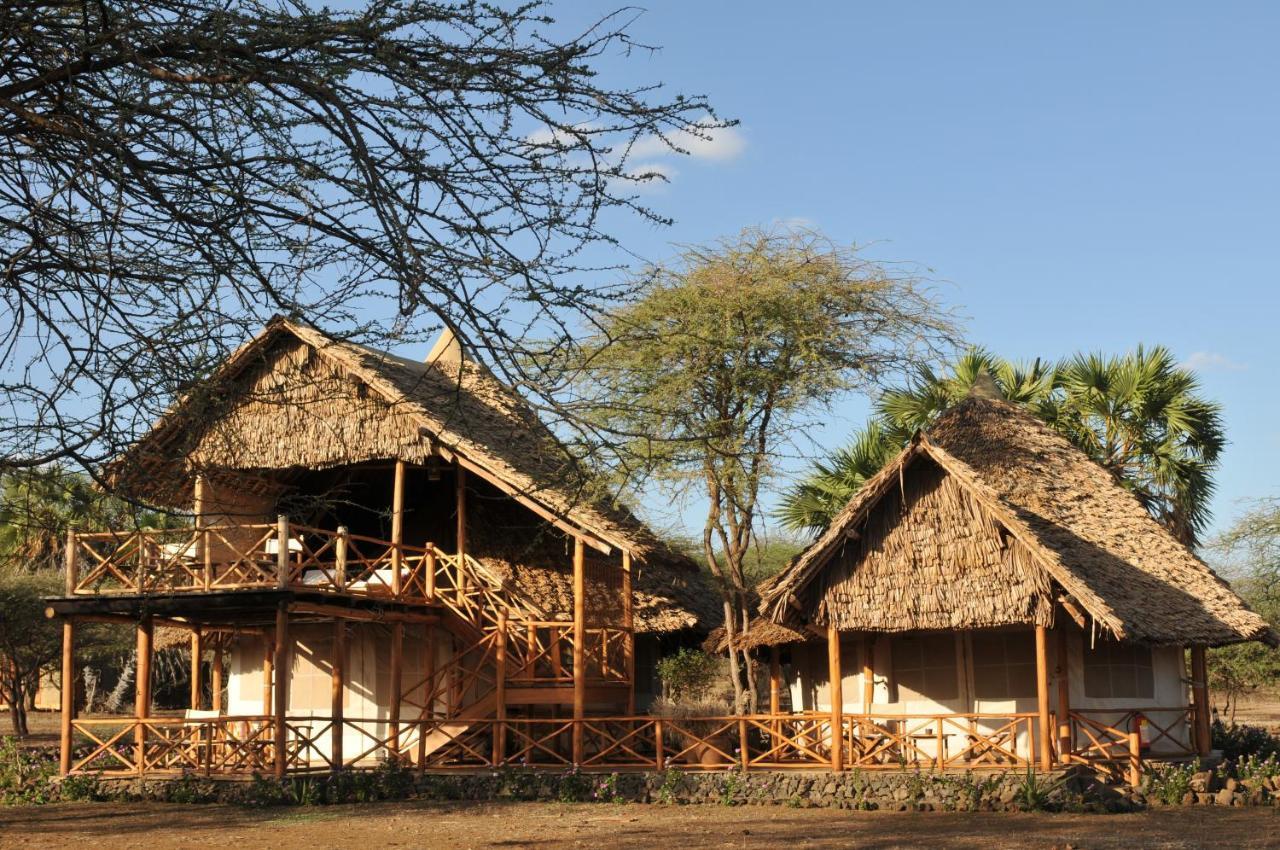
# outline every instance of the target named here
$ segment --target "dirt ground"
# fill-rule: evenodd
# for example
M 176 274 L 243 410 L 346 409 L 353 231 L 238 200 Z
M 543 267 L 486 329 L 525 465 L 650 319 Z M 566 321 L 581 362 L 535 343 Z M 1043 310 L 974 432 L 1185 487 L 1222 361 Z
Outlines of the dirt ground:
M 754 807 L 622 805 L 384 803 L 312 809 L 253 810 L 220 806 L 72 804 L 0 809 L 0 847 L 48 850 L 55 848 L 172 848 L 227 847 L 243 850 L 266 848 L 467 848 L 604 848 L 620 850 L 635 848 L 816 848 L 839 847 L 884 850 L 891 848 L 1075 848 L 1089 850 L 1129 848 L 1280 848 L 1280 817 L 1274 809 L 1181 809 L 1125 815 L 870 813 Z

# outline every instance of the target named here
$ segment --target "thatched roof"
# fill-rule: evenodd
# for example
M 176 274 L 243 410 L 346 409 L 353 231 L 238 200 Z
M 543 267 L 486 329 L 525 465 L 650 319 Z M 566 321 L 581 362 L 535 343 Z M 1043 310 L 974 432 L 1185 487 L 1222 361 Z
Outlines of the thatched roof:
M 800 643 L 815 639 L 816 635 L 812 631 L 775 622 L 759 616 L 752 619 L 748 629 L 745 633 L 740 631 L 735 635 L 734 646 L 741 651 L 749 651 L 764 647 Z M 725 627 L 721 625 L 712 630 L 702 644 L 702 649 L 708 653 L 721 654 L 727 650 L 728 644 Z
M 973 628 L 1019 623 L 1049 624 L 1062 612 L 1117 639 L 1160 645 L 1221 645 L 1257 639 L 1275 644 L 1278 636 L 1213 571 L 1152 518 L 1132 494 L 1062 436 L 1020 408 L 997 399 L 971 396 L 946 412 L 857 493 L 828 529 L 782 573 L 762 588 L 762 610 L 774 623 L 833 623 L 840 629 L 882 631 Z
M 567 534 L 581 536 L 598 552 L 630 552 L 635 565 L 638 591 L 655 605 L 669 605 L 669 612 L 641 615 L 654 630 L 689 627 L 701 621 L 708 591 L 692 561 L 670 548 L 624 507 L 592 498 L 595 483 L 525 402 L 481 364 L 455 355 L 417 362 L 332 337 L 299 323 L 276 318 L 168 411 L 146 436 L 107 468 L 107 478 L 118 490 L 151 503 L 180 508 L 190 506 L 192 480 L 196 472 L 319 469 L 392 458 L 421 463 L 436 454 L 459 464 Z

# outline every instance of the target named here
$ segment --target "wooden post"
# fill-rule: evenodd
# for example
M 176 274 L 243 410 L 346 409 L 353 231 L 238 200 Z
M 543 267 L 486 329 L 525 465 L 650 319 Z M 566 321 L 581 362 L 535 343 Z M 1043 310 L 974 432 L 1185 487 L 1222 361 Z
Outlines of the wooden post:
M 289 521 L 286 515 L 280 514 L 277 520 L 277 587 L 283 589 L 288 587 L 290 580 L 290 561 L 289 542 L 290 538 Z
M 281 602 L 277 608 L 274 653 L 274 668 L 276 676 L 273 718 L 274 733 L 273 740 L 273 774 L 277 780 L 284 778 L 287 755 L 287 729 L 286 718 L 288 707 L 288 696 L 290 675 L 289 664 L 289 635 L 288 608 L 286 603 Z M 282 523 L 287 533 L 287 519 Z
M 1053 765 L 1053 751 L 1051 743 L 1052 727 L 1050 715 L 1050 704 L 1048 686 L 1047 657 L 1047 631 L 1045 626 L 1036 624 L 1035 631 L 1036 661 L 1036 675 L 1039 719 L 1040 761 L 1041 770 L 1050 771 Z
M 659 771 L 663 771 L 665 764 L 665 759 L 663 733 L 663 722 L 661 717 L 654 719 L 655 747 L 655 769 Z
M 426 546 L 426 571 L 424 579 L 425 583 L 425 596 L 428 601 L 434 601 L 436 594 L 436 582 L 437 560 L 436 552 L 433 544 L 428 542 Z
M 138 624 L 136 630 L 136 646 L 137 656 L 135 672 L 135 716 L 136 720 L 135 737 L 137 769 L 140 774 L 145 771 L 146 719 L 150 716 L 151 704 L 151 689 L 153 649 L 153 620 L 149 617 L 144 617 Z
M 221 711 L 223 707 L 224 691 L 224 672 L 225 674 L 223 647 L 224 633 L 216 633 L 211 642 L 213 651 L 212 660 L 211 691 L 211 710 Z
M 212 564 L 212 553 L 210 543 L 210 535 L 206 529 L 207 497 L 207 486 L 206 479 L 203 474 L 199 474 L 194 478 L 193 509 L 195 525 L 198 535 L 198 553 L 203 564 L 202 573 L 202 582 L 204 590 L 210 590 L 213 581 Z
M 402 584 L 401 572 L 403 561 L 403 530 L 404 490 L 406 463 L 398 458 L 395 462 L 391 526 L 392 559 L 392 595 L 397 598 L 401 596 Z
M 492 751 L 492 762 L 495 767 L 500 766 L 505 760 L 506 706 L 507 650 L 508 613 L 506 607 L 500 607 L 497 613 L 497 625 L 495 649 L 495 722 L 493 730 Z
M 634 610 L 632 560 L 630 550 L 624 550 L 622 554 L 622 579 L 624 644 L 625 673 L 628 684 L 627 716 L 634 716 L 636 709 L 635 647 L 634 624 Z
M 202 708 L 203 702 L 202 660 L 203 652 L 203 635 L 200 627 L 193 628 L 190 636 L 191 652 L 190 692 L 189 705 L 191 709 L 198 710 Z
M 71 616 L 63 620 L 62 635 L 62 642 L 60 744 L 60 775 L 65 776 L 70 772 L 73 728 L 73 721 L 75 717 L 75 693 L 74 624 Z
M 436 638 L 434 626 L 427 623 L 424 627 L 424 646 L 425 656 L 423 665 L 424 689 L 423 707 L 420 720 L 427 721 L 434 719 L 434 706 L 436 689 L 435 684 Z M 426 745 L 429 723 L 425 722 L 419 728 L 418 736 L 417 765 L 419 774 L 425 773 Z
M 862 699 L 864 715 L 869 715 L 874 701 L 875 682 L 874 677 L 874 659 L 875 639 L 870 635 L 865 635 L 862 642 L 863 656 L 862 678 L 863 692 Z
M 335 542 L 335 566 L 334 583 L 338 591 L 345 591 L 347 587 L 347 577 L 349 542 L 350 537 L 348 527 L 341 524 L 337 529 L 337 536 Z
M 263 639 L 263 649 L 264 653 L 263 662 L 264 668 L 263 691 L 261 715 L 269 715 L 272 711 L 272 702 L 274 667 L 274 646 L 271 636 L 264 632 Z
M 780 648 L 774 644 L 770 649 L 770 664 L 769 668 L 770 684 L 770 714 L 776 717 L 780 713 L 781 677 Z
M 1057 711 L 1058 741 L 1058 763 L 1065 766 L 1068 762 L 1072 747 L 1070 711 L 1070 662 L 1068 633 L 1066 627 L 1060 626 L 1056 630 L 1058 635 L 1057 648 L 1058 663 L 1057 668 L 1057 683 L 1058 705 Z
M 840 771 L 843 767 L 842 745 L 843 741 L 843 708 L 842 671 L 840 653 L 840 633 L 834 625 L 828 625 L 829 686 L 831 721 L 831 770 Z
M 344 706 L 346 647 L 346 623 L 340 618 L 335 618 L 331 668 L 332 672 L 331 691 L 331 769 L 336 772 L 344 768 Z
M 388 715 L 390 734 L 389 740 L 392 760 L 398 760 L 400 752 L 400 725 L 401 705 L 403 697 L 403 646 L 404 624 L 401 620 L 392 624 L 391 631 L 390 674 L 390 701 Z
M 1190 652 L 1191 656 L 1195 743 L 1198 756 L 1207 757 L 1211 750 L 1211 717 L 1207 679 L 1206 651 L 1204 646 L 1192 646 Z
M 585 581 L 584 544 L 581 537 L 575 537 L 573 561 L 573 631 L 574 635 L 573 654 L 573 715 L 572 760 L 574 765 L 581 765 L 583 753 L 583 733 L 582 722 L 585 715 L 586 675 L 585 647 L 586 639 L 585 614 Z
M 745 717 L 739 716 L 738 721 L 739 755 L 741 767 L 743 771 L 749 770 L 750 760 L 748 726 L 747 721 Z
M 1140 713 L 1135 712 L 1130 721 L 1128 733 L 1128 748 L 1129 762 L 1127 779 L 1130 786 L 1137 787 L 1141 781 L 1141 729 L 1142 717 Z
M 459 464 L 456 468 L 455 490 L 456 510 L 456 549 L 460 560 L 467 550 L 466 493 L 467 471 Z
M 67 533 L 66 546 L 64 553 L 65 589 L 65 595 L 70 596 L 75 595 L 78 578 L 78 538 L 74 529 L 69 529 Z

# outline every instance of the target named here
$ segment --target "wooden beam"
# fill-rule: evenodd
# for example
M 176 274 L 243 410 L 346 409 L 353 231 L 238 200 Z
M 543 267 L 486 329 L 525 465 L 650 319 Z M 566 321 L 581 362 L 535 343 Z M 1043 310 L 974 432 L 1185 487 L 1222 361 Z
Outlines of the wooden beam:
M 573 631 L 574 635 L 573 652 L 573 712 L 572 761 L 574 765 L 581 765 L 583 756 L 583 719 L 585 715 L 586 679 L 585 643 L 586 639 L 585 616 L 585 584 L 584 543 L 581 537 L 575 537 L 573 560 Z
M 829 695 L 831 719 L 831 745 L 830 749 L 831 767 L 832 771 L 840 771 L 843 767 L 843 705 L 842 672 L 840 649 L 840 633 L 834 625 L 829 625 L 827 630 L 829 665 Z
M 65 595 L 70 596 L 75 595 L 75 589 L 78 582 L 78 538 L 74 529 L 69 529 L 67 533 L 66 545 L 64 553 L 64 579 Z
M 424 655 L 423 663 L 424 691 L 420 719 L 429 720 L 434 718 L 435 686 L 436 636 L 434 627 L 428 623 L 424 628 Z M 417 753 L 417 768 L 420 775 L 425 772 L 427 730 L 425 725 L 421 725 L 419 729 Z
M 403 697 L 403 646 L 404 622 L 394 622 L 391 629 L 390 666 L 390 701 L 388 713 L 390 747 L 393 759 L 398 759 L 400 752 L 400 725 L 401 705 Z
M 1204 646 L 1193 646 L 1190 651 L 1191 657 L 1195 743 L 1198 756 L 1207 757 L 1211 750 L 1211 716 L 1207 678 L 1207 668 L 1206 651 Z
M 1057 688 L 1058 764 L 1065 765 L 1072 746 L 1070 711 L 1070 658 L 1068 632 L 1065 625 L 1060 624 L 1055 630 L 1057 634 Z
M 395 463 L 392 506 L 391 529 L 392 557 L 392 595 L 399 599 L 401 592 L 401 571 L 403 560 L 402 548 L 403 544 L 404 492 L 406 465 L 403 460 L 397 459 Z
M 203 634 L 199 628 L 191 629 L 190 640 L 190 687 L 189 708 L 196 710 L 201 709 L 203 704 L 202 660 L 203 652 Z
M 455 481 L 455 502 L 456 524 L 455 529 L 456 551 L 459 556 L 465 555 L 467 548 L 467 502 L 466 497 L 467 475 L 467 469 L 459 464 L 456 468 Z
M 135 716 L 139 721 L 135 731 L 136 758 L 137 768 L 140 774 L 144 772 L 146 735 L 145 719 L 150 717 L 151 709 L 152 664 L 153 656 L 153 625 L 150 618 L 145 618 L 136 626 L 135 709 Z
M 634 599 L 631 552 L 623 549 L 622 562 L 623 627 L 625 631 L 624 655 L 625 673 L 629 687 L 627 706 L 627 715 L 634 715 L 636 708 L 635 645 L 634 622 Z
M 1036 624 L 1035 631 L 1036 665 L 1036 675 L 1039 723 L 1040 753 L 1040 767 L 1046 771 L 1051 770 L 1053 765 L 1053 749 L 1051 745 L 1052 726 L 1050 715 L 1050 700 L 1048 688 L 1047 651 L 1047 631 L 1045 626 Z
M 573 688 L 567 685 L 526 685 L 516 680 L 509 682 L 505 690 L 505 701 L 507 706 L 523 706 L 538 705 L 561 706 L 571 704 L 573 697 Z M 625 683 L 599 683 L 590 685 L 585 689 L 584 698 L 586 703 L 605 703 L 620 704 L 625 698 Z
M 75 717 L 75 683 L 74 638 L 75 627 L 72 619 L 68 618 L 62 625 L 61 690 L 60 745 L 60 757 L 59 761 L 60 775 L 65 776 L 69 773 L 71 764 L 72 738 L 72 723 Z
M 263 667 L 264 671 L 261 715 L 271 715 L 272 707 L 272 699 L 274 680 L 274 646 L 272 636 L 268 634 L 263 634 Z
M 282 603 L 277 606 L 276 619 L 276 632 L 274 640 L 274 666 L 276 677 L 274 692 L 273 731 L 273 774 L 277 780 L 284 778 L 287 755 L 287 726 L 286 721 L 290 673 L 288 661 L 289 657 L 289 610 L 287 604 Z
M 339 618 L 334 618 L 334 633 L 331 664 L 332 677 L 331 682 L 331 769 L 335 772 L 340 771 L 344 765 L 343 735 L 344 731 L 344 703 L 346 652 L 346 622 Z

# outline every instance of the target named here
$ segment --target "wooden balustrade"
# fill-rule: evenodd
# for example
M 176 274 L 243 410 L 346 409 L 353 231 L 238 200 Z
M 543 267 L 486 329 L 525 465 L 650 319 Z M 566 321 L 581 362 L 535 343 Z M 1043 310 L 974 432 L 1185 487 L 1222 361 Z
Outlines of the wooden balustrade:
M 396 728 L 385 718 L 341 717 L 342 764 L 333 764 L 334 718 L 286 715 L 285 769 L 290 773 L 371 767 L 392 758 L 429 771 L 512 766 L 559 769 L 573 764 L 574 729 L 579 727 L 582 769 L 659 770 L 676 764 L 685 769 L 829 769 L 832 738 L 831 713 L 811 713 L 702 717 L 587 717 L 578 722 L 570 718 L 401 718 Z M 77 752 L 70 772 L 118 775 L 192 773 L 210 776 L 270 774 L 276 765 L 272 716 L 228 716 L 212 718 L 103 718 L 74 720 L 74 731 L 91 743 Z M 845 769 L 1023 769 L 1034 764 L 1035 713 L 1002 715 L 844 715 L 840 733 Z

